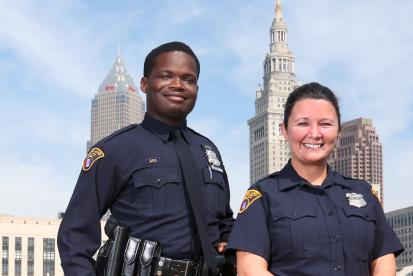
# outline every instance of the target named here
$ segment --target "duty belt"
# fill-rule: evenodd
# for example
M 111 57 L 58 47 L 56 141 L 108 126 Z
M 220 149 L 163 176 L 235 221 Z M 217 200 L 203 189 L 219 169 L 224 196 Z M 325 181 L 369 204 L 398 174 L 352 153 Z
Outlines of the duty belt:
M 199 262 L 192 261 L 188 260 L 176 260 L 164 257 L 159 257 L 155 266 L 154 276 L 196 276 L 201 275 L 201 266 Z

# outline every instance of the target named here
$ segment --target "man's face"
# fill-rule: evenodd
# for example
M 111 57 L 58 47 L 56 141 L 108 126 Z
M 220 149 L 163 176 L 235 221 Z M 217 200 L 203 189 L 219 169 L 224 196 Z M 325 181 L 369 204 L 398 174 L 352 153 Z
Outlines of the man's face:
M 182 51 L 173 51 L 160 54 L 154 61 L 153 68 L 149 76 L 141 78 L 141 89 L 146 95 L 147 113 L 153 117 L 170 126 L 175 126 L 182 122 L 192 110 L 196 101 L 198 88 L 197 81 L 197 67 L 193 57 Z

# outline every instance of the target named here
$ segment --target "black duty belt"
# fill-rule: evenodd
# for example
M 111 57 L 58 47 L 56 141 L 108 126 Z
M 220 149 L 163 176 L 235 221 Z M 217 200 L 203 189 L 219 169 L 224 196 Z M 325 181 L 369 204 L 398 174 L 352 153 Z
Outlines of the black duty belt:
M 196 276 L 201 275 L 201 270 L 202 268 L 199 262 L 192 261 L 188 260 L 176 260 L 164 257 L 159 257 L 156 261 L 154 275 L 157 276 Z

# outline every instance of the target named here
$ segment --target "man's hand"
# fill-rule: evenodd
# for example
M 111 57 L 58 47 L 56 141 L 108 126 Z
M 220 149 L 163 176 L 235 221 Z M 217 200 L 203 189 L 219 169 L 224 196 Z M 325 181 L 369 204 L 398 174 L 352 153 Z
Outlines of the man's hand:
M 222 254 L 224 251 L 227 245 L 227 242 L 219 242 L 216 246 L 216 248 L 217 252 Z

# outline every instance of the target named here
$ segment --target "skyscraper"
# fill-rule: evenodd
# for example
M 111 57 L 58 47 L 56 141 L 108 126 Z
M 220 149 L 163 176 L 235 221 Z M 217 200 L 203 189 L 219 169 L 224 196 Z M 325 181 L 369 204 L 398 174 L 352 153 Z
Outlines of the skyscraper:
M 409 271 L 413 272 L 413 206 L 408 207 L 392 211 L 385 214 L 388 222 L 392 225 L 393 228 L 404 247 L 405 251 L 396 259 L 397 263 L 397 269 L 401 269 L 407 266 L 411 266 Z
M 382 145 L 379 140 L 379 136 L 376 132 L 371 119 L 360 118 L 342 123 L 342 128 L 340 137 L 337 141 L 336 146 L 329 159 L 329 163 L 334 170 L 346 176 L 354 178 L 362 179 L 372 184 L 373 188 L 377 193 L 382 203 L 383 203 L 383 170 L 382 149 Z
M 255 115 L 248 121 L 250 137 L 250 181 L 253 183 L 261 179 L 272 172 L 280 170 L 286 163 L 290 155 L 289 148 L 280 131 L 279 126 L 283 119 L 284 106 L 287 98 L 296 85 L 295 80 L 294 56 L 292 52 L 288 47 L 288 30 L 283 18 L 280 0 L 276 0 L 275 14 L 270 31 L 270 52 L 266 54 L 263 64 L 264 73 L 263 80 L 263 87 L 259 86 L 256 92 L 255 109 Z
M 138 95 L 137 89 L 131 77 L 125 68 L 121 57 L 118 55 L 112 69 L 99 87 L 98 92 L 92 100 L 91 109 L 91 138 L 87 143 L 87 151 L 98 141 L 108 135 L 121 128 L 134 123 L 140 123 L 143 119 L 145 110 L 142 97 Z

